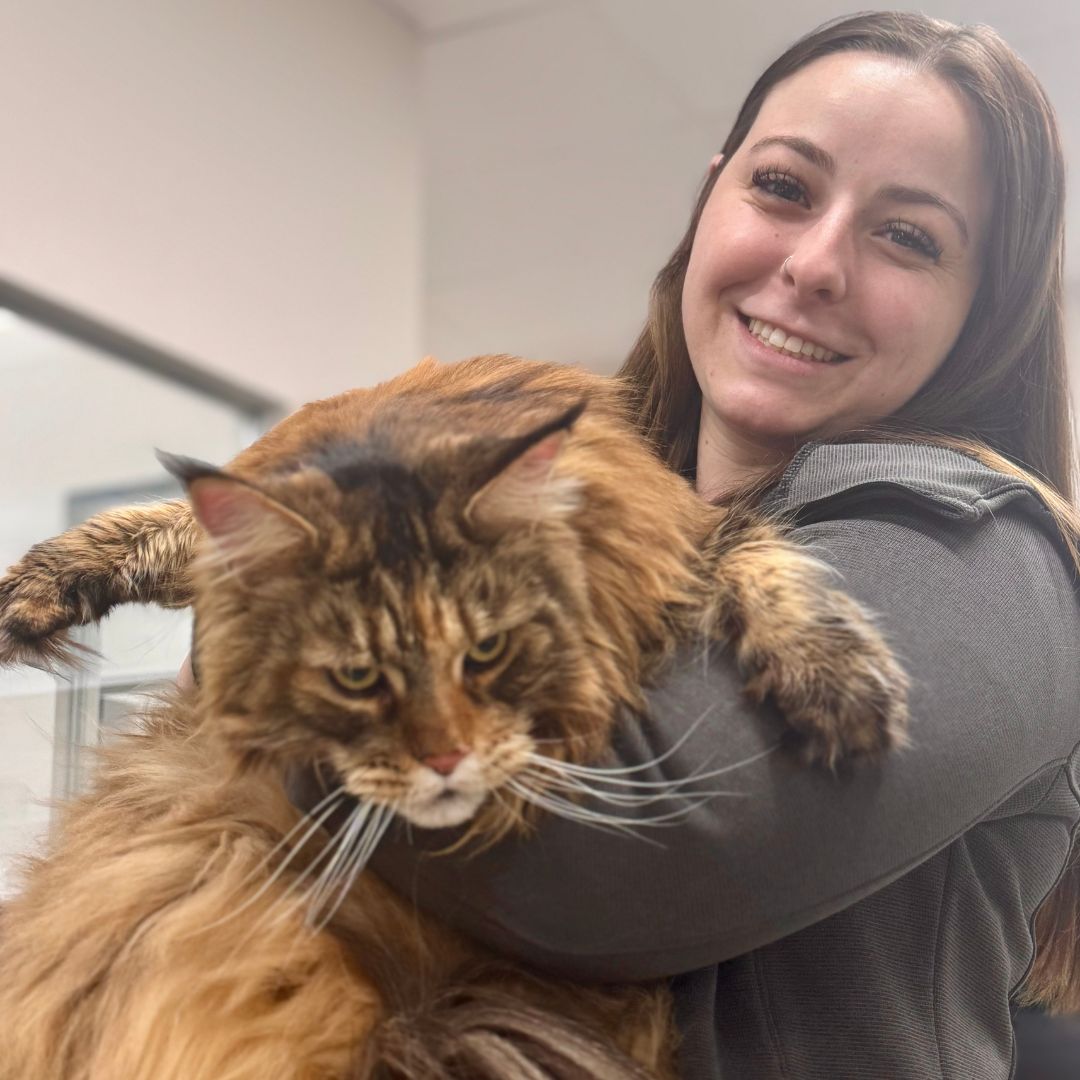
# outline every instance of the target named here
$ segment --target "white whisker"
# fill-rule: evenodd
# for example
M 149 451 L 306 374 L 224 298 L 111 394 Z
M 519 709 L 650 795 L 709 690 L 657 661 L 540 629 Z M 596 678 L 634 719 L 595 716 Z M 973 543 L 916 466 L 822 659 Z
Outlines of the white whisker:
M 282 897 L 281 910 L 268 925 L 275 926 L 305 905 L 309 907 L 318 902 L 334 885 L 339 873 L 338 865 L 351 857 L 352 845 L 373 811 L 373 803 L 358 803 L 350 813 L 347 819 L 316 858 L 290 885 Z M 300 888 L 317 867 L 332 853 L 333 857 L 328 865 L 323 867 L 314 883 L 289 902 L 289 897 Z
M 614 768 L 592 769 L 593 774 L 598 771 L 608 776 L 625 775 L 630 775 L 648 770 L 666 760 L 678 751 L 689 739 L 709 715 L 716 709 L 717 705 L 713 704 L 705 709 L 690 725 L 674 744 L 661 754 L 654 758 L 638 764 L 621 768 Z M 586 769 L 590 767 L 562 763 L 573 769 Z
M 240 884 L 245 884 L 253 878 L 258 876 L 280 850 L 287 845 L 294 835 L 302 829 L 306 823 L 312 820 L 314 816 L 330 803 L 343 796 L 345 789 L 343 785 L 339 785 L 299 818 L 299 819 L 267 854 L 254 869 L 249 872 L 242 880 Z M 310 830 L 297 846 L 295 850 L 302 848 L 310 834 Z M 319 820 L 325 820 L 326 815 Z
M 306 815 L 286 834 L 286 838 L 290 837 L 305 824 L 310 823 L 303 836 L 257 890 L 238 907 L 226 915 L 202 928 L 209 929 L 230 920 L 258 901 L 271 888 L 312 836 L 338 808 L 338 797 L 342 789 L 337 790 L 317 805 L 324 806 L 332 796 L 335 800 L 329 804 L 317 818 L 312 818 L 311 814 Z M 245 883 L 258 874 L 267 864 L 273 853 L 270 853 L 262 860 L 257 868 L 249 873 L 241 883 Z M 273 852 L 280 850 L 285 838 L 274 847 Z
M 527 801 L 547 810 L 554 815 L 604 831 L 629 835 L 641 840 L 663 847 L 659 842 L 636 832 L 639 825 L 654 824 L 654 819 L 636 819 L 632 821 L 582 807 L 548 791 L 543 791 L 533 787 L 520 774 L 505 785 Z
M 318 854 L 288 886 L 285 890 L 251 926 L 247 934 L 242 937 L 234 950 L 234 955 L 238 954 L 256 934 L 263 930 L 276 926 L 290 916 L 305 901 L 305 893 L 290 902 L 290 897 L 302 886 L 304 882 L 339 846 L 342 837 L 358 812 L 354 809 L 346 821 L 333 835 Z
M 317 895 L 329 887 L 327 879 L 334 874 L 334 867 L 349 854 L 350 846 L 371 810 L 370 804 L 358 804 L 319 855 L 290 885 L 282 897 L 282 909 L 269 925 L 274 926 L 293 914 L 299 908 L 310 903 L 312 896 Z M 320 864 L 330 855 L 334 856 L 329 865 L 320 869 L 318 876 L 310 888 L 304 890 L 289 903 L 289 897 L 303 886 L 305 882 Z
M 626 770 L 589 766 L 565 762 L 542 755 L 530 754 L 528 758 L 530 764 L 551 770 L 565 777 L 576 777 L 586 781 L 591 781 L 626 787 L 664 789 L 674 792 L 679 788 L 688 784 L 718 777 L 748 766 L 774 753 L 780 746 L 776 743 L 752 756 L 720 768 L 704 771 L 699 768 L 685 777 L 655 781 L 647 781 L 628 778 L 623 774 Z M 632 771 L 637 772 L 639 767 L 634 766 Z M 652 764 L 663 759 L 658 757 Z M 732 794 L 720 792 L 716 794 Z
M 328 905 L 324 915 L 316 922 L 317 907 L 313 904 L 308 910 L 305 920 L 308 929 L 314 934 L 320 932 L 330 920 L 352 887 L 358 875 L 365 867 L 378 844 L 389 827 L 394 815 L 394 804 L 376 806 L 370 820 L 370 824 L 361 838 L 351 858 L 343 867 L 338 876 L 340 886 L 336 898 Z
M 746 797 L 747 793 L 701 787 L 708 781 L 745 767 L 775 752 L 780 744 L 775 744 L 743 760 L 709 771 L 700 766 L 688 776 L 665 780 L 644 780 L 631 777 L 662 762 L 678 749 L 709 714 L 707 708 L 672 747 L 648 762 L 632 766 L 611 768 L 590 766 L 567 762 L 534 753 L 528 755 L 529 768 L 507 785 L 522 797 L 548 811 L 569 820 L 629 833 L 644 839 L 636 830 L 642 827 L 672 826 L 685 818 L 692 811 L 714 799 Z M 575 795 L 619 809 L 641 810 L 666 802 L 680 804 L 665 812 L 629 819 L 582 805 Z
M 610 824 L 617 821 L 630 827 L 672 825 L 683 819 L 693 810 L 711 801 L 712 793 L 685 796 L 685 805 L 658 815 L 628 819 L 588 809 L 575 802 L 571 802 L 554 793 L 547 791 L 544 796 L 562 805 L 575 808 L 580 812 L 594 819 L 603 820 Z M 651 804 L 626 803 L 615 801 L 612 805 L 630 808 Z
M 340 867 L 348 862 L 357 838 L 362 832 L 375 807 L 373 803 L 360 803 L 354 809 L 347 823 L 335 839 L 336 851 L 333 858 L 320 873 L 317 881 L 305 898 L 309 904 L 309 910 L 315 910 L 327 893 L 332 890 Z
M 664 790 L 644 794 L 636 793 L 623 793 L 595 789 L 577 777 L 566 777 L 557 775 L 543 775 L 542 779 L 547 785 L 556 787 L 562 790 L 580 793 L 610 805 L 630 807 L 643 807 L 676 799 L 685 800 L 697 799 L 705 801 L 717 797 L 745 797 L 746 793 L 717 790 L 684 790 L 681 785 L 687 781 L 675 781 L 671 786 L 676 790 L 669 790 L 669 785 L 664 785 Z M 532 773 L 538 778 L 542 774 Z

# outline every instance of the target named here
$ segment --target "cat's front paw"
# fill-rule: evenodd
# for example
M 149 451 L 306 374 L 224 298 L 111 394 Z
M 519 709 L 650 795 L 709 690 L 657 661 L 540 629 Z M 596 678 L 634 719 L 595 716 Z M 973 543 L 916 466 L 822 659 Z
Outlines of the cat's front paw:
M 907 676 L 862 606 L 844 594 L 828 589 L 807 611 L 802 625 L 787 625 L 782 633 L 758 642 L 743 661 L 752 673 L 745 688 L 756 701 L 771 698 L 784 713 L 796 751 L 804 761 L 833 768 L 842 760 L 855 757 L 877 758 L 908 743 Z
M 88 650 L 69 638 L 68 630 L 80 620 L 80 612 L 60 588 L 55 573 L 36 563 L 30 553 L 0 579 L 0 666 L 27 665 L 54 672 L 64 666 L 78 666 Z

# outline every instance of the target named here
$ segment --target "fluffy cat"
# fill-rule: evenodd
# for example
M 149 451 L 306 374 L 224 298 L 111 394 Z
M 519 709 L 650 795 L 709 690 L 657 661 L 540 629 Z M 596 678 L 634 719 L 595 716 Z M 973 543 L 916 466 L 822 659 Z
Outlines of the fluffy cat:
M 805 760 L 832 765 L 848 755 L 876 755 L 903 741 L 906 679 L 864 612 L 827 582 L 825 570 L 750 510 L 707 506 L 634 434 L 618 383 L 582 371 L 496 356 L 445 366 L 428 361 L 388 383 L 305 406 L 222 469 L 167 458 L 186 483 L 190 500 L 107 512 L 33 549 L 0 580 L 0 663 L 57 663 L 73 655 L 66 631 L 128 600 L 196 606 L 198 688 L 170 694 L 133 735 L 104 750 L 90 790 L 66 810 L 45 854 L 29 863 L 23 888 L 0 921 L 0 1080 L 298 1080 L 673 1077 L 673 1028 L 663 987 L 580 987 L 508 964 L 424 915 L 361 869 L 393 816 L 420 828 L 464 826 L 466 842 L 490 843 L 509 830 L 526 829 L 539 804 L 573 815 L 588 803 L 563 799 L 562 768 L 601 762 L 617 716 L 642 712 L 642 693 L 678 647 L 704 638 L 729 644 L 746 674 L 747 693 L 776 701 Z M 331 794 L 305 817 L 285 797 L 286 774 L 298 768 L 320 771 Z

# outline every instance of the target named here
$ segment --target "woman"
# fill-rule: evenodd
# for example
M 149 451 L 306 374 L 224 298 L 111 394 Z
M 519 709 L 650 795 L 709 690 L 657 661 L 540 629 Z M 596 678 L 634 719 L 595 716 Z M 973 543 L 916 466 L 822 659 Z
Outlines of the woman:
M 704 498 L 751 490 L 840 573 L 848 590 L 874 611 L 912 676 L 913 747 L 839 779 L 769 754 L 731 773 L 728 787 L 742 798 L 714 800 L 652 846 L 550 818 L 529 845 L 505 844 L 470 861 L 416 858 L 413 848 L 388 847 L 375 862 L 382 875 L 478 937 L 547 968 L 584 979 L 672 977 L 683 1038 L 680 1066 L 685 1078 L 1007 1078 L 1013 1063 L 1009 1002 L 1033 963 L 1033 915 L 1062 872 L 1079 816 L 1080 612 L 1073 579 L 1072 442 L 1061 321 L 1063 164 L 1051 110 L 1034 78 L 994 33 L 905 14 L 871 14 L 833 23 L 798 43 L 761 76 L 712 166 L 685 238 L 657 279 L 649 323 L 621 373 L 639 405 L 642 427 L 671 465 L 693 476 Z M 742 704 L 729 658 L 690 656 L 651 697 L 653 724 L 618 747 L 626 762 L 650 761 L 695 731 L 662 765 L 671 772 L 751 759 L 777 736 L 777 718 Z M 1076 884 L 1066 879 L 1042 914 L 1048 947 L 1026 985 L 1044 998 L 1075 1007 Z M 956 452 L 974 440 L 1044 478 L 1030 482 L 1002 457 Z

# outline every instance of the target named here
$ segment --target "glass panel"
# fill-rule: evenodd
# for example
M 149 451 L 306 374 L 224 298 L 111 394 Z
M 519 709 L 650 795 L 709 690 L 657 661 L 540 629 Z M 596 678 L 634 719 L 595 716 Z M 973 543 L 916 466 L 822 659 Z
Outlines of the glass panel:
M 34 544 L 107 507 L 180 494 L 154 456 L 155 447 L 221 464 L 227 461 L 265 426 L 252 412 L 0 309 L 0 485 L 4 509 L 0 521 L 0 567 L 8 567 Z M 101 651 L 102 659 L 66 681 L 28 669 L 0 670 L 0 898 L 10 892 L 10 859 L 34 844 L 49 826 L 49 801 L 75 792 L 88 755 L 81 751 L 122 722 L 138 692 L 174 675 L 189 647 L 189 613 L 131 606 L 119 609 L 100 626 L 81 631 L 82 639 Z

